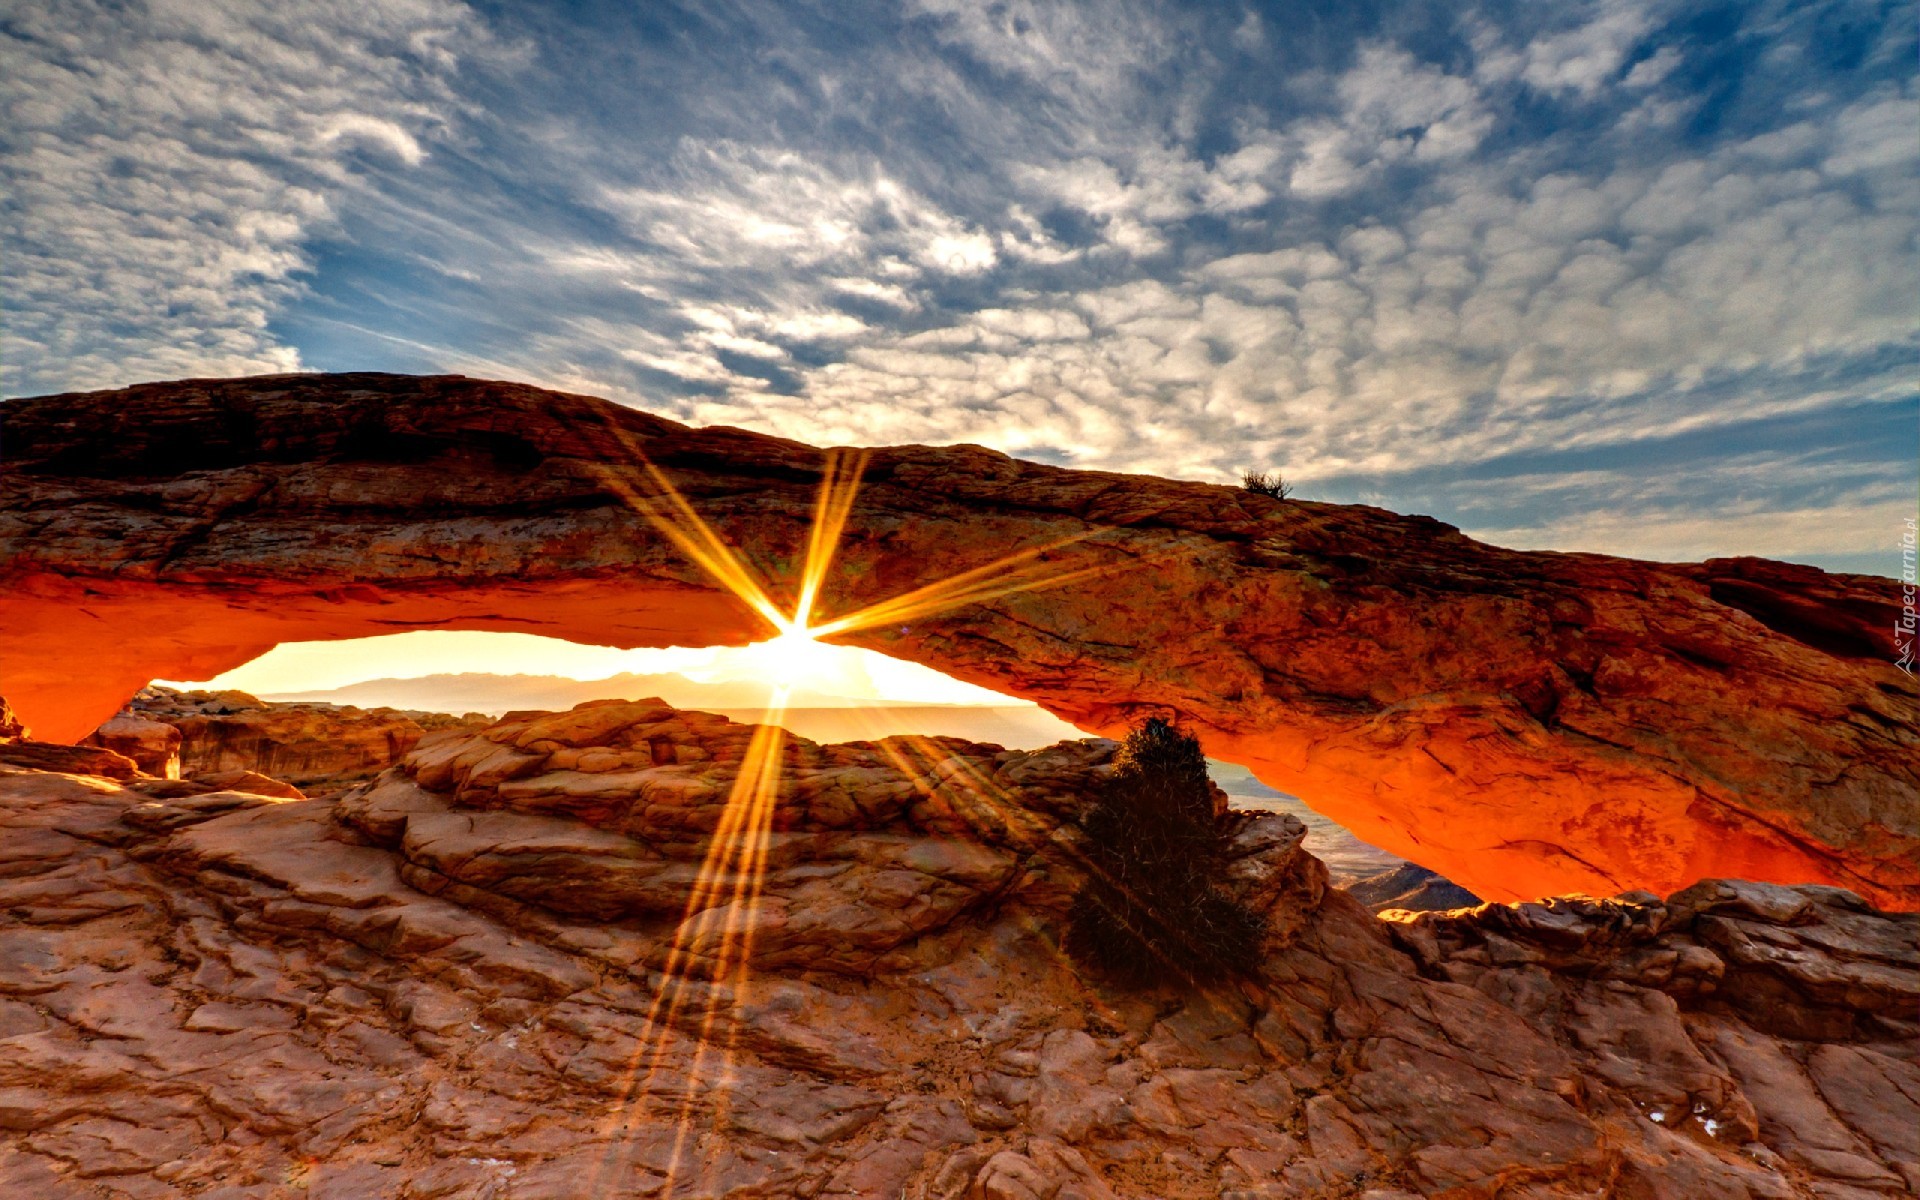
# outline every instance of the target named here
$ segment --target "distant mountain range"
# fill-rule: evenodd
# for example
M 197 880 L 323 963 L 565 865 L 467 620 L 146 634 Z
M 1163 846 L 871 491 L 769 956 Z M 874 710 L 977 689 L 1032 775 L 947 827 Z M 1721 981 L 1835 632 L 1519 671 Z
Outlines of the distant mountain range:
M 588 700 L 659 698 L 678 708 L 719 713 L 740 721 L 763 723 L 768 719 L 766 686 L 749 682 L 705 683 L 676 674 L 627 673 L 589 682 L 555 676 L 467 673 L 368 681 L 330 690 L 265 695 L 262 700 L 316 702 L 454 713 L 478 712 L 496 715 L 515 710 L 565 710 Z M 789 705 L 776 722 L 802 737 L 823 743 L 875 739 L 900 734 L 951 736 L 1028 750 L 1088 735 L 1032 704 L 975 705 L 864 700 L 801 688 L 792 689 Z
M 732 708 L 764 709 L 770 696 L 766 685 L 752 682 L 700 682 L 675 673 L 625 673 L 598 680 L 584 681 L 559 676 L 459 673 L 403 679 L 381 678 L 329 690 L 265 695 L 260 698 L 278 701 L 319 701 L 368 707 L 380 706 L 457 713 L 472 711 L 497 714 L 520 709 L 567 709 L 585 701 L 610 698 L 631 699 L 657 697 L 678 708 L 708 711 Z M 796 687 L 789 694 L 791 708 L 870 708 L 874 702 Z M 885 707 L 922 707 L 911 703 L 887 701 Z

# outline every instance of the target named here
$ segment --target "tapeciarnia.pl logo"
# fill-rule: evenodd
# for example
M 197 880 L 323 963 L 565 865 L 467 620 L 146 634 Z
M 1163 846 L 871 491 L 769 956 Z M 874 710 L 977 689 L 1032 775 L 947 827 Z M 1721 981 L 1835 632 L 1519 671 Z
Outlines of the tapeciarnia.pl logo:
M 1920 519 L 1907 518 L 1902 539 L 1902 608 L 1894 627 L 1895 665 L 1912 677 L 1915 673 L 1916 597 L 1917 588 L 1916 571 L 1916 551 L 1920 536 Z

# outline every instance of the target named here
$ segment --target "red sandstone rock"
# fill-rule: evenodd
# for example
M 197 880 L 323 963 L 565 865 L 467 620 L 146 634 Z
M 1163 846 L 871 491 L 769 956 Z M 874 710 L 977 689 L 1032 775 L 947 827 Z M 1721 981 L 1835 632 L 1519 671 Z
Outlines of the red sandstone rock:
M 0 1155 L 0 1193 L 36 1197 L 305 1191 L 318 1196 L 658 1197 L 670 1175 L 675 1197 L 1113 1197 L 1117 1200 L 1315 1197 L 1874 1197 L 1920 1187 L 1919 917 L 1881 915 L 1838 889 L 1711 882 L 1672 897 L 1499 906 L 1383 923 L 1325 882 L 1289 817 L 1250 822 L 1232 885 L 1272 906 L 1279 931 L 1259 979 L 1211 993 L 1114 994 L 1079 976 L 1056 950 L 1081 813 L 1113 747 L 1097 741 L 1017 753 L 948 739 L 787 748 L 763 909 L 787 914 L 748 975 L 694 984 L 663 1008 L 662 947 L 682 915 L 637 879 L 690 861 L 717 820 L 749 730 L 642 702 L 531 716 L 435 743 L 342 800 L 279 801 L 231 792 L 156 800 L 104 780 L 0 769 Z
M 181 773 L 181 732 L 172 725 L 145 717 L 130 710 L 124 710 L 88 736 L 83 744 L 104 747 L 129 757 L 146 773 L 160 778 L 177 779 Z
M 12 739 L 0 743 L 0 763 L 32 770 L 96 776 L 119 780 L 133 780 L 142 774 L 137 762 L 116 751 L 99 746 L 46 743 L 24 739 Z
M 821 603 L 830 617 L 1026 550 L 1069 580 L 840 637 L 1038 702 L 1088 731 L 1116 734 L 1145 714 L 1172 714 L 1195 728 L 1210 754 L 1244 764 L 1374 843 L 1495 900 L 1643 887 L 1668 892 L 1707 876 L 1841 884 L 1888 906 L 1920 907 L 1920 697 L 1889 657 L 1894 593 L 1880 580 L 1744 559 L 1681 565 L 1489 548 L 1438 522 L 1364 507 L 1274 500 L 1233 488 L 1045 467 L 966 446 L 875 450 Z M 0 686 L 48 736 L 81 737 L 151 677 L 210 677 L 284 641 L 360 636 L 418 627 L 531 631 L 613 646 L 737 644 L 771 632 L 635 513 L 630 500 L 655 491 L 637 456 L 656 462 L 783 598 L 792 596 L 824 458 L 810 447 L 730 429 L 697 430 L 591 399 L 456 377 L 345 375 L 197 381 L 7 402 L 9 470 L 0 479 Z
M 22 723 L 4 698 L 0 696 L 0 740 L 26 739 L 31 737 L 31 731 Z
M 483 719 L 338 705 L 265 702 L 241 691 L 207 692 L 148 687 L 136 697 L 132 711 L 134 718 L 173 731 L 179 745 L 179 773 L 201 780 L 246 773 L 265 779 L 289 781 L 310 791 L 327 791 L 370 777 L 394 763 L 432 730 L 469 728 Z M 109 735 L 111 722 L 95 733 L 103 742 Z

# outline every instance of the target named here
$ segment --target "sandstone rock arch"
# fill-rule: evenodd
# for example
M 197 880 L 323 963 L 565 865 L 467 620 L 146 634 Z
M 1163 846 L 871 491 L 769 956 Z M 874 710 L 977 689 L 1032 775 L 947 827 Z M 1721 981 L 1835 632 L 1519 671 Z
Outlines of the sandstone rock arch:
M 1913 680 L 1889 662 L 1895 593 L 1885 581 L 1749 559 L 1680 565 L 1490 548 L 1432 520 L 1363 507 L 1265 499 L 1232 488 L 1041 466 L 967 446 L 874 450 L 820 605 L 829 616 L 1025 550 L 1072 579 L 837 637 L 1037 702 L 1087 731 L 1114 734 L 1146 713 L 1174 715 L 1199 733 L 1211 754 L 1242 763 L 1373 841 L 1496 899 L 1643 888 L 1666 893 L 1707 875 L 1840 884 L 1892 908 L 1920 907 L 1920 707 Z M 824 456 L 808 446 L 730 428 L 696 429 L 593 399 L 489 380 L 361 374 L 183 382 L 6 402 L 0 500 L 0 689 L 43 738 L 80 737 L 151 677 L 206 677 L 282 643 L 429 628 L 517 630 L 617 646 L 737 644 L 768 636 L 767 624 L 660 536 L 626 498 L 655 491 L 638 455 L 662 467 L 707 521 L 775 584 L 790 589 L 803 553 Z

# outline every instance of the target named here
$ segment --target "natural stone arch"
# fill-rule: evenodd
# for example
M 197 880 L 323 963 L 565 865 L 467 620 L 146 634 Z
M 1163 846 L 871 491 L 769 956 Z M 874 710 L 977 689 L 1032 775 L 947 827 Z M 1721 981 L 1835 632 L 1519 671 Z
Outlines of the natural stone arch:
M 1360 507 L 1267 499 L 1238 489 L 1042 466 L 966 446 L 872 451 L 820 608 L 831 616 L 1033 547 L 1071 580 L 833 639 L 893 654 L 1040 704 L 1091 733 L 1116 734 L 1145 714 L 1170 714 L 1195 729 L 1212 755 L 1244 764 L 1375 843 L 1434 868 L 1489 898 L 1678 887 L 1706 875 L 1839 883 L 1896 908 L 1920 901 L 1920 740 L 1914 684 L 1885 653 L 1896 605 L 1882 581 L 1748 559 L 1683 565 L 1489 548 L 1436 521 Z M 638 456 L 658 464 L 721 534 L 778 586 L 798 572 L 824 456 L 805 445 L 732 429 L 694 429 L 594 399 L 459 377 L 340 375 L 181 382 L 5 403 L 6 473 L 0 480 L 0 689 L 42 737 L 80 737 L 150 677 L 207 677 L 279 644 L 423 628 L 518 630 L 616 646 L 740 644 L 772 631 L 636 514 L 626 497 L 656 490 Z

